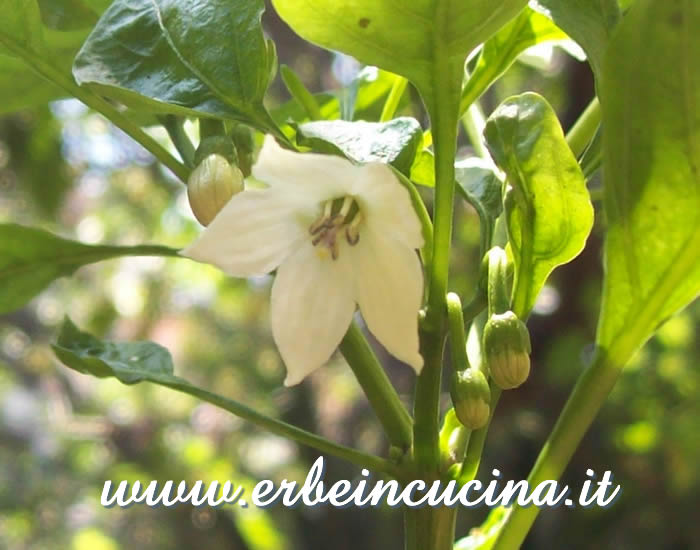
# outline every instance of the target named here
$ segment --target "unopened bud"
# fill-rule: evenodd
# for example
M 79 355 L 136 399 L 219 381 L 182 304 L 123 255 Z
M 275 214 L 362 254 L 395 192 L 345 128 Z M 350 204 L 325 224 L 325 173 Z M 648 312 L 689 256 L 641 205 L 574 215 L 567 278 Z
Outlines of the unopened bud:
M 483 343 L 484 353 L 492 380 L 502 389 L 512 389 L 518 387 L 527 380 L 530 369 L 530 359 L 529 355 L 531 350 L 529 334 L 526 326 L 511 310 L 504 313 L 492 315 L 484 328 Z
M 461 371 L 455 370 L 452 375 L 451 386 L 451 394 L 456 416 L 465 427 L 474 430 L 481 428 L 487 424 L 490 414 L 490 389 L 485 376 L 479 369 L 468 368 Z
M 188 180 L 187 193 L 191 208 L 196 218 L 202 225 L 207 226 L 231 198 L 243 189 L 243 175 L 237 167 L 230 164 L 222 155 L 212 154 L 203 159 L 201 163 L 192 171 Z
M 235 145 L 231 138 L 225 135 L 214 135 L 203 138 L 195 152 L 194 161 L 195 166 L 198 166 L 208 157 L 215 154 L 224 157 L 230 164 L 237 164 L 237 153 Z

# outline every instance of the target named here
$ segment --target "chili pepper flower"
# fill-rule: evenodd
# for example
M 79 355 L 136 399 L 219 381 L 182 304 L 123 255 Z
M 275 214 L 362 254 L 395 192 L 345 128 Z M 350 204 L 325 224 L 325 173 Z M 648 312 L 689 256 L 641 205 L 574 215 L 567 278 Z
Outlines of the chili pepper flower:
M 419 372 L 423 364 L 418 342 L 418 313 L 422 302 L 423 272 L 416 250 L 423 245 L 421 226 L 408 193 L 388 166 L 377 163 L 357 165 L 337 156 L 292 152 L 282 148 L 268 135 L 253 169 L 254 178 L 266 184 L 267 188 L 248 188 L 232 197 L 196 241 L 181 253 L 187 257 L 215 265 L 231 276 L 248 277 L 277 271 L 271 293 L 272 334 L 287 369 L 286 386 L 297 384 L 313 371 L 327 362 L 342 339 L 358 306 L 369 329 L 390 353 Z

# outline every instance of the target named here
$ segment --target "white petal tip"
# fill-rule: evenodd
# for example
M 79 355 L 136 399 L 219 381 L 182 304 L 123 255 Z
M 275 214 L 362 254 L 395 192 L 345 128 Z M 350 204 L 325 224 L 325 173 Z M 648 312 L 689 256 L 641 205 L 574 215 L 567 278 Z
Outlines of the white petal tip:
M 285 387 L 292 387 L 299 384 L 303 379 L 304 378 L 293 377 L 292 375 L 288 374 L 283 383 Z

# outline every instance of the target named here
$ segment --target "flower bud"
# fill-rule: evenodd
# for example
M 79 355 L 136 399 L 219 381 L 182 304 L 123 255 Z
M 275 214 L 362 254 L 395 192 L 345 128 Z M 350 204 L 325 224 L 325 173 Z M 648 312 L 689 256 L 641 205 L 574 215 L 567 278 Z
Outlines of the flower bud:
M 213 135 L 202 139 L 195 153 L 194 160 L 195 166 L 199 166 L 208 156 L 215 154 L 224 157 L 230 164 L 237 164 L 237 152 L 234 143 L 230 137 L 223 135 Z
M 231 197 L 243 189 L 243 176 L 241 172 L 236 166 L 232 166 L 222 155 L 212 154 L 205 158 L 192 172 L 188 180 L 187 193 L 191 208 L 196 218 L 203 225 L 207 227 Z
M 451 394 L 456 416 L 467 429 L 475 430 L 485 426 L 488 421 L 490 413 L 490 389 L 485 376 L 479 369 L 470 368 L 453 372 L 451 383 Z
M 505 313 L 492 315 L 484 328 L 483 337 L 483 345 L 484 353 L 492 380 L 502 389 L 513 389 L 525 382 L 528 377 L 530 369 L 530 359 L 529 354 L 531 350 L 529 333 L 524 323 L 511 311 L 506 311 Z

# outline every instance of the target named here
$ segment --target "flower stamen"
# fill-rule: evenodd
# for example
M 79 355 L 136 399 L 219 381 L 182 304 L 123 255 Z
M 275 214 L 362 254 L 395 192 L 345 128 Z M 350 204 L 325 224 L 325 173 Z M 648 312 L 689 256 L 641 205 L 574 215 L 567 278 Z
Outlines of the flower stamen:
M 309 227 L 309 232 L 313 237 L 311 243 L 315 246 L 321 245 L 329 250 L 333 260 L 337 260 L 339 253 L 339 244 L 337 236 L 340 231 L 344 232 L 346 240 L 351 246 L 356 245 L 360 237 L 359 229 L 363 220 L 363 217 L 354 199 L 348 195 L 340 199 L 329 200 L 324 203 L 322 213 Z
M 346 238 L 347 242 L 352 246 L 356 245 L 359 241 L 360 234 L 359 233 L 359 229 L 360 225 L 363 220 L 362 213 L 358 211 L 354 218 L 346 228 L 345 230 Z

